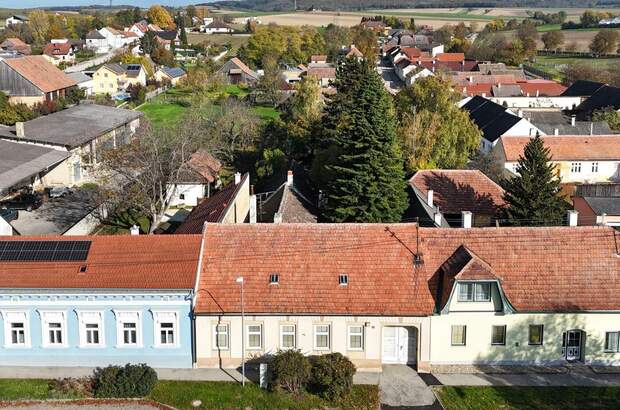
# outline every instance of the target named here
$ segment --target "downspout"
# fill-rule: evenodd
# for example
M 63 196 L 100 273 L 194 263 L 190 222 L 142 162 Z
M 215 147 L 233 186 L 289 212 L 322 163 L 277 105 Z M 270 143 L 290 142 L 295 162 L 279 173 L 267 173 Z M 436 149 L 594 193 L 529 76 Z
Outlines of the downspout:
M 202 235 L 198 262 L 197 267 L 196 278 L 194 287 L 193 296 L 191 303 L 191 341 L 192 367 L 197 368 L 197 358 L 196 335 L 196 318 L 194 309 L 196 304 L 201 274 L 204 251 L 205 234 L 207 226 L 207 222 L 205 222 L 203 226 L 203 230 Z

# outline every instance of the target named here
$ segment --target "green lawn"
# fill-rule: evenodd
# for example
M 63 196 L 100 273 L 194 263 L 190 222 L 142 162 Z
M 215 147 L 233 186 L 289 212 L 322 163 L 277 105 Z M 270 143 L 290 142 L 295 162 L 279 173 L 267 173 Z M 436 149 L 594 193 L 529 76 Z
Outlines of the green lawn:
M 561 79 L 562 75 L 561 72 L 565 66 L 577 64 L 587 64 L 596 68 L 603 69 L 612 68 L 620 64 L 620 58 L 596 58 L 574 57 L 568 57 L 556 56 L 550 55 L 552 56 L 537 56 L 535 63 L 528 63 L 535 67 L 550 73 L 557 79 Z
M 601 409 L 615 409 L 620 408 L 620 387 L 440 387 L 438 391 L 438 395 L 446 410 L 493 410 L 497 409 L 510 410 L 523 410 L 527 409 L 536 410 L 549 410 L 553 409 L 572 410 Z
M 154 390 L 148 398 L 174 407 L 178 409 L 191 409 L 191 402 L 195 400 L 201 400 L 202 404 L 201 408 L 234 409 L 240 409 L 249 408 L 254 410 L 265 409 L 291 409 L 308 410 L 313 409 L 328 408 L 337 409 L 376 409 L 378 404 L 378 388 L 374 386 L 354 386 L 354 391 L 349 399 L 341 403 L 329 403 L 315 396 L 307 395 L 296 397 L 286 394 L 273 393 L 262 390 L 254 384 L 248 384 L 244 387 L 236 383 L 224 382 L 178 381 L 159 381 Z
M 138 110 L 144 112 L 146 116 L 154 126 L 171 125 L 175 125 L 181 118 L 186 108 L 174 102 L 163 102 L 156 101 L 143 104 Z
M 41 400 L 53 398 L 58 399 L 65 398 L 69 399 L 73 398 L 77 398 L 77 396 L 72 394 L 64 395 L 59 395 L 49 390 L 49 380 L 39 379 L 0 379 L 0 401 L 5 400 L 19 400 L 23 399 L 34 400 Z M 2 407 L 1 402 L 0 407 Z

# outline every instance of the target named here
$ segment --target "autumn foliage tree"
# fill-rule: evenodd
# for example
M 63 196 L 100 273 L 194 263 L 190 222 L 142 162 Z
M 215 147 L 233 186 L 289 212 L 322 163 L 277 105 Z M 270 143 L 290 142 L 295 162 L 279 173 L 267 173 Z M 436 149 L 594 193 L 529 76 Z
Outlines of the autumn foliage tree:
M 149 21 L 153 24 L 157 25 L 163 29 L 172 29 L 176 28 L 173 17 L 168 12 L 165 8 L 159 5 L 152 5 L 147 12 L 147 17 Z

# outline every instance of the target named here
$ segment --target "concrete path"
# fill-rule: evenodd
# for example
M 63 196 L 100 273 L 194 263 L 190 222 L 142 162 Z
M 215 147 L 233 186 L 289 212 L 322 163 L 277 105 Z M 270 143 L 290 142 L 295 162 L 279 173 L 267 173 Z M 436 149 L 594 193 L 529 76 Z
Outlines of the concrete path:
M 394 408 L 428 406 L 432 406 L 435 402 L 435 397 L 430 387 L 420 378 L 415 370 L 410 367 L 403 365 L 383 365 L 383 372 L 380 377 L 379 385 L 380 391 L 380 400 L 383 408 Z
M 596 373 L 590 370 L 580 370 L 567 373 L 553 374 L 434 374 L 435 378 L 443 385 L 456 386 L 620 386 L 620 374 L 606 374 Z

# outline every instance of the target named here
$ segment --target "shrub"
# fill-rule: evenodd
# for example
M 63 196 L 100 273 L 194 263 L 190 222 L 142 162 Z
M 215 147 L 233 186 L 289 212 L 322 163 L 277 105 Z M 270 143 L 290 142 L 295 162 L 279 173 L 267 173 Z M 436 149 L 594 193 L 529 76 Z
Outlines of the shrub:
M 107 397 L 126 398 L 143 397 L 149 394 L 154 387 L 157 380 L 157 374 L 153 369 L 145 364 L 134 365 L 127 364 L 123 367 L 119 366 L 110 366 L 103 368 L 97 368 L 94 373 L 94 391 L 95 397 Z
M 283 390 L 292 393 L 299 393 L 305 386 L 310 376 L 311 367 L 308 358 L 302 354 L 299 350 L 287 350 L 285 351 L 278 351 L 273 357 L 271 364 L 271 386 L 272 390 Z
M 83 377 L 81 378 L 67 378 L 51 380 L 48 385 L 50 393 L 50 397 L 55 398 L 59 398 L 74 397 L 78 398 L 85 397 L 93 397 L 93 386 L 94 380 L 90 377 Z
M 351 361 L 340 353 L 332 353 L 324 355 L 312 357 L 311 361 L 312 365 L 311 380 L 311 384 L 312 390 L 328 400 L 332 401 L 346 397 L 351 391 L 353 384 L 353 376 L 356 372 L 356 368 Z

